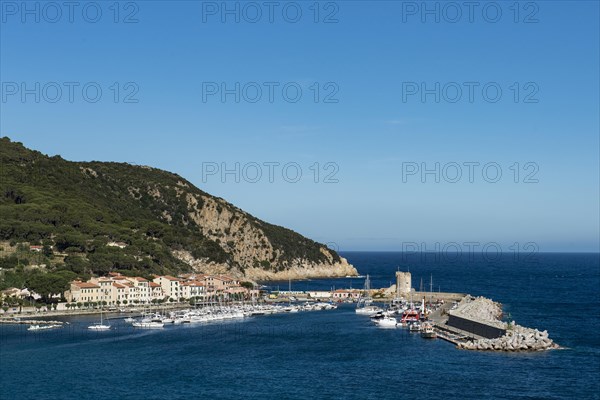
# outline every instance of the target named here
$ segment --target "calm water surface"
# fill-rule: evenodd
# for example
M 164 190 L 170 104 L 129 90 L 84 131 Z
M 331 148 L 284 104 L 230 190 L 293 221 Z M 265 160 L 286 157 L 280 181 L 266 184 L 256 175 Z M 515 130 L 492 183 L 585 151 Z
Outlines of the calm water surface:
M 503 303 L 507 312 L 520 324 L 548 330 L 552 338 L 568 349 L 534 354 L 510 354 L 460 351 L 442 340 L 427 341 L 402 329 L 392 330 L 378 329 L 346 305 L 336 310 L 248 318 L 240 322 L 225 322 L 194 326 L 172 326 L 159 331 L 136 331 L 116 318 L 110 323 L 116 328 L 109 332 L 89 332 L 86 328 L 96 317 L 67 318 L 69 325 L 63 329 L 38 333 L 26 332 L 26 326 L 0 326 L 0 399 L 182 399 L 196 398 L 297 399 L 318 398 L 373 399 L 422 398 L 598 399 L 600 370 L 600 282 L 598 254 L 539 254 L 533 259 L 519 260 L 507 255 L 498 259 L 452 260 L 442 257 L 406 257 L 398 253 L 345 253 L 346 257 L 364 274 L 370 274 L 375 287 L 388 285 L 398 267 L 411 270 L 414 284 L 418 289 L 421 279 L 427 289 L 432 275 L 435 289 L 485 295 Z M 333 279 L 291 283 L 294 290 L 362 287 L 363 279 Z M 280 282 L 281 289 L 287 289 L 288 282 Z

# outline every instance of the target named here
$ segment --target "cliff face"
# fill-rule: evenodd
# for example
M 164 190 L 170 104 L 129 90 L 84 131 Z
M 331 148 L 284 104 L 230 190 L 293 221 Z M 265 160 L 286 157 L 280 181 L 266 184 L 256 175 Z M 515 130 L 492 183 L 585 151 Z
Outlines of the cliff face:
M 269 270 L 254 267 L 246 268 L 243 272 L 237 268 L 231 268 L 231 266 L 225 263 L 215 263 L 205 258 L 199 259 L 194 258 L 188 251 L 175 251 L 174 256 L 192 267 L 193 271 L 201 273 L 212 274 L 227 274 L 242 279 L 246 279 L 254 281 L 278 281 L 311 279 L 333 277 L 356 276 L 358 271 L 341 256 L 340 261 L 329 264 L 305 260 L 295 260 L 288 269 L 280 270 Z
M 297 260 L 288 268 L 282 271 L 273 272 L 257 268 L 251 268 L 246 270 L 246 274 L 254 280 L 261 281 L 278 280 L 289 280 L 318 278 L 335 277 L 354 276 L 358 275 L 357 270 L 344 258 L 340 257 L 340 261 L 332 264 L 318 263 L 312 262 L 305 260 Z
M 91 162 L 70 162 L 58 157 L 49 157 L 4 138 L 0 140 L 1 184 L 0 212 L 4 215 L 0 225 L 0 240 L 45 244 L 56 253 L 69 254 L 64 260 L 66 268 L 74 271 L 87 269 L 99 274 L 115 270 L 129 270 L 133 272 L 172 273 L 191 270 L 208 273 L 227 273 L 243 278 L 256 280 L 287 279 L 356 275 L 357 271 L 334 251 L 291 230 L 262 221 L 220 198 L 205 193 L 178 175 L 152 168 L 121 163 Z M 124 248 L 107 247 L 107 242 L 124 242 Z M 56 254 L 45 254 L 54 259 L 49 265 L 56 264 Z

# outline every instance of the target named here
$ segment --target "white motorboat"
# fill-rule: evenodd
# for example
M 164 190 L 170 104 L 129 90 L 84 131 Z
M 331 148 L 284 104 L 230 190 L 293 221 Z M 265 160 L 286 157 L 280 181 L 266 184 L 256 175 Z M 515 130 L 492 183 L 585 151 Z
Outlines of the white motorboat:
M 418 322 L 413 322 L 408 325 L 410 333 L 411 332 L 419 332 L 421 329 L 421 324 Z
M 135 322 L 135 319 L 131 317 L 127 317 L 129 318 L 125 318 L 124 321 L 124 322 L 128 323 L 132 323 Z
M 365 307 L 360 307 L 355 310 L 356 314 L 365 315 L 371 315 L 376 314 L 383 311 L 380 307 L 374 306 L 363 306 Z
M 437 337 L 437 333 L 436 333 L 432 324 L 428 322 L 426 322 L 422 324 L 421 331 L 421 337 L 428 339 L 433 339 Z
M 89 326 L 88 327 L 89 330 L 99 331 L 103 331 L 110 330 L 111 328 L 111 326 L 100 323 L 98 324 L 96 324 Z
M 51 324 L 47 325 L 30 325 L 27 330 L 30 331 L 41 331 L 54 329 L 58 328 L 62 328 L 62 325 L 58 324 Z
M 141 322 L 136 322 L 132 323 L 132 326 L 136 328 L 151 329 L 157 329 L 162 328 L 164 327 L 164 323 L 160 322 L 150 321 L 139 321 Z
M 391 317 L 387 316 L 382 317 L 384 318 L 374 319 L 373 321 L 376 325 L 380 327 L 393 328 L 397 327 L 398 323 L 396 319 L 396 318 Z

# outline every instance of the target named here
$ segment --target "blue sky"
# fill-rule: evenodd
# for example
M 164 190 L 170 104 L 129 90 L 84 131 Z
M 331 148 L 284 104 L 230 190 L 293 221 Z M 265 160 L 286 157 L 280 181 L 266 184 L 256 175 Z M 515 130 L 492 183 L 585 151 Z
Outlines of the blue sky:
M 58 16 L 55 3 L 27 2 L 28 14 L 20 2 L 1 2 L 0 77 L 2 84 L 0 134 L 48 154 L 59 154 L 70 160 L 129 161 L 177 172 L 204 190 L 224 198 L 260 218 L 286 227 L 342 250 L 400 250 L 415 242 L 429 249 L 453 243 L 498 243 L 507 253 L 512 244 L 536 243 L 540 251 L 599 251 L 599 9 L 597 1 L 557 1 L 515 2 L 480 2 L 471 15 L 462 3 L 428 2 L 429 15 L 421 2 L 363 1 L 319 2 L 317 16 L 314 2 L 275 2 L 271 23 L 268 9 L 263 2 L 227 2 L 227 7 L 240 13 L 222 15 L 222 2 L 180 1 L 119 2 L 118 16 L 112 2 L 83 2 L 70 13 L 63 5 Z M 220 175 L 222 165 L 233 170 L 239 162 L 239 183 L 234 174 Z M 221 98 L 221 85 L 234 92 L 239 83 L 239 103 L 232 93 Z M 439 183 L 434 174 L 421 175 L 421 169 L 434 169 L 439 165 Z M 274 166 L 273 182 L 268 181 L 269 164 Z M 302 171 L 302 179 L 293 183 L 297 168 Z M 263 175 L 253 183 L 257 164 Z M 463 176 L 453 183 L 458 165 Z M 288 164 L 288 175 L 282 176 L 282 166 Z M 299 87 L 303 97 L 293 102 Z M 471 183 L 468 164 L 474 167 Z

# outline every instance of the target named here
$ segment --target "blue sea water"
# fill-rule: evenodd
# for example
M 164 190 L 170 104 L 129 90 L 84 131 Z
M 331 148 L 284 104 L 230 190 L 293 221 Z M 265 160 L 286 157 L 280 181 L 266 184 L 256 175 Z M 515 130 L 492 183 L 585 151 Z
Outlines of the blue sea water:
M 434 290 L 463 292 L 490 297 L 504 304 L 504 309 L 519 324 L 548 330 L 552 339 L 567 349 L 540 353 L 496 353 L 461 351 L 441 340 L 427 341 L 402 329 L 386 330 L 376 328 L 365 317 L 357 316 L 348 304 L 335 310 L 248 318 L 241 322 L 226 322 L 197 326 L 173 326 L 160 331 L 136 331 L 116 318 L 110 323 L 116 328 L 108 332 L 89 332 L 86 328 L 96 317 L 65 318 L 71 323 L 64 329 L 39 333 L 26 332 L 26 326 L 0 325 L 0 399 L 188 399 L 192 398 L 299 399 L 386 399 L 415 398 L 598 399 L 600 390 L 600 267 L 598 254 L 538 254 L 531 258 L 504 255 L 495 260 L 481 257 L 452 259 L 431 254 L 409 256 L 399 253 L 356 253 L 343 254 L 364 274 L 370 274 L 374 287 L 388 286 L 398 268 L 411 271 L 414 286 L 428 289 L 432 275 Z M 363 279 L 336 279 L 292 282 L 292 290 L 362 287 Z M 272 285 L 287 289 L 288 281 Z

